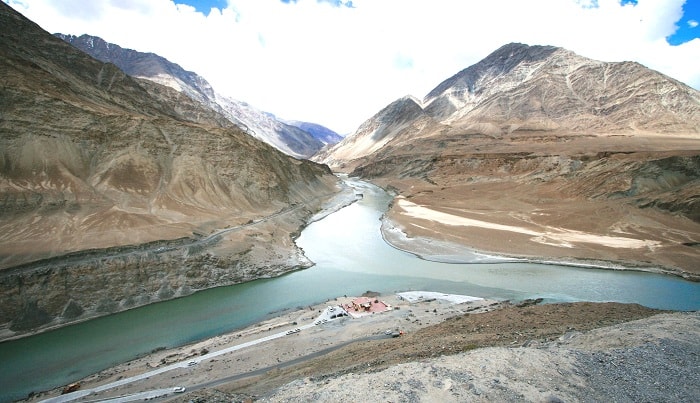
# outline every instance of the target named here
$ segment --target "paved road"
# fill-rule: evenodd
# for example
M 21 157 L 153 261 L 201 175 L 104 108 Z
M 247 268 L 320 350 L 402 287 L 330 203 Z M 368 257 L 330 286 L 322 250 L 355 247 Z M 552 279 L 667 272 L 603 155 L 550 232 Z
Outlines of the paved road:
M 294 329 L 277 333 L 224 349 L 208 353 L 204 355 L 192 358 L 186 361 L 176 363 L 134 376 L 89 389 L 81 390 L 52 398 L 44 400 L 41 402 L 52 403 L 59 403 L 68 402 L 134 382 L 167 372 L 179 368 L 185 368 L 197 365 L 203 361 L 235 351 L 266 342 L 291 335 L 332 320 L 331 316 L 337 316 L 339 312 L 343 308 L 337 307 L 331 312 L 328 307 L 310 324 L 299 326 Z M 174 393 L 171 389 L 164 389 L 169 392 Z M 253 376 L 255 375 L 242 374 L 246 376 Z M 313 354 L 306 359 L 313 358 Z M 122 398 L 129 399 L 128 395 Z M 132 401 L 130 400 L 119 400 L 122 401 Z
M 247 378 L 263 375 L 272 370 L 284 368 L 298 364 L 324 355 L 353 343 L 370 340 L 377 340 L 391 338 L 391 335 L 382 334 L 354 339 L 316 352 L 271 366 L 240 374 L 225 377 L 209 381 L 201 384 L 190 386 L 187 388 L 187 392 L 195 391 L 206 388 L 213 387 L 223 384 Z

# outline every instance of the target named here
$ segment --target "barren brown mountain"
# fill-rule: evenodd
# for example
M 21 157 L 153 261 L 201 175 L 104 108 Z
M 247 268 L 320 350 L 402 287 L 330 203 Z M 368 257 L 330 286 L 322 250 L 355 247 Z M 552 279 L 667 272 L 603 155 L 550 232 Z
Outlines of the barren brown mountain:
M 404 232 L 406 237 L 439 239 L 455 251 L 467 247 L 498 254 L 548 260 L 576 261 L 605 266 L 636 266 L 647 270 L 666 271 L 697 280 L 700 275 L 700 92 L 634 62 L 608 63 L 591 60 L 557 47 L 509 44 L 437 86 L 421 101 L 408 96 L 396 101 L 360 126 L 357 132 L 314 158 L 336 170 L 350 172 L 396 190 L 400 194 L 388 214 L 388 222 Z M 389 233 L 386 237 L 400 247 L 412 248 Z
M 308 264 L 290 239 L 325 198 L 337 191 L 336 179 L 324 165 L 294 159 L 249 136 L 220 115 L 170 88 L 130 77 L 113 65 L 97 61 L 48 33 L 1 2 L 0 7 L 0 245 L 0 338 L 6 337 L 191 293 L 195 290 L 279 274 Z
M 145 79 L 174 89 L 218 112 L 252 136 L 269 144 L 286 154 L 305 159 L 316 153 L 323 145 L 337 143 L 341 138 L 334 132 L 315 124 L 301 122 L 294 124 L 280 120 L 273 115 L 258 109 L 245 102 L 233 99 L 216 92 L 204 78 L 193 72 L 184 70 L 181 66 L 153 53 L 145 53 L 123 48 L 113 43 L 109 43 L 98 37 L 87 35 L 76 36 L 72 35 L 54 34 L 59 38 L 101 61 L 115 64 L 129 76 Z M 315 135 L 320 130 L 323 135 Z

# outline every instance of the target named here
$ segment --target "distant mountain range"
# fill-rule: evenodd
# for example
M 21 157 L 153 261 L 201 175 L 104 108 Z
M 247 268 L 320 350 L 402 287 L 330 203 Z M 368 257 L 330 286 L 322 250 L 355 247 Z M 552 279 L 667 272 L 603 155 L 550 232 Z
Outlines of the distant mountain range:
M 109 43 L 98 37 L 87 35 L 76 36 L 57 33 L 55 36 L 71 44 L 77 48 L 101 61 L 112 63 L 131 76 L 146 79 L 172 88 L 224 115 L 231 121 L 255 137 L 275 147 L 286 154 L 299 158 L 308 158 L 327 145 L 336 143 L 342 140 L 341 136 L 329 129 L 317 124 L 304 122 L 285 122 L 266 112 L 259 110 L 248 103 L 218 94 L 204 78 L 193 72 L 187 71 L 178 65 L 154 53 L 145 53 L 123 48 L 115 44 Z

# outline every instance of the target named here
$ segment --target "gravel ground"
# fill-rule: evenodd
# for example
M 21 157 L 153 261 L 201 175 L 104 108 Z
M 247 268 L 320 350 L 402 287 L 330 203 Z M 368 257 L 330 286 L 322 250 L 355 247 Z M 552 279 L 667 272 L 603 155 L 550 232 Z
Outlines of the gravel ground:
M 590 385 L 594 385 L 585 396 L 580 396 L 583 401 L 601 401 L 605 400 L 639 402 L 662 401 L 697 401 L 700 397 L 700 375 L 698 342 L 693 343 L 670 339 L 662 339 L 657 342 L 629 348 L 598 352 L 589 352 L 573 351 L 580 374 L 585 377 Z
M 649 318 L 583 332 L 570 332 L 551 342 L 526 342 L 527 347 L 486 347 L 463 353 L 400 364 L 375 372 L 353 373 L 321 379 L 311 378 L 300 379 L 286 385 L 262 400 L 278 402 L 307 401 L 385 401 L 398 402 L 445 401 L 564 402 L 572 401 L 589 402 L 631 402 L 700 401 L 700 312 L 655 315 Z
M 382 296 L 396 308 L 391 311 L 362 318 L 332 321 L 275 341 L 230 353 L 178 371 L 173 371 L 94 396 L 87 400 L 104 399 L 178 385 L 187 386 L 187 393 L 169 397 L 169 401 L 188 402 L 291 401 L 479 402 L 483 401 L 582 402 L 613 401 L 617 402 L 700 401 L 700 312 L 682 313 L 661 312 L 633 304 L 580 302 L 543 305 L 532 299 L 515 304 L 472 301 L 461 304 L 431 299 L 413 302 L 393 296 Z M 203 349 L 215 351 L 313 321 L 330 302 L 287 313 L 242 330 L 179 348 L 157 352 L 101 372 L 83 380 L 83 389 L 138 374 L 175 361 L 186 361 Z M 343 347 L 288 367 L 278 367 L 277 363 L 303 357 L 341 342 L 347 343 Z M 356 342 L 360 338 L 384 333 L 386 329 L 401 329 L 406 333 L 398 338 Z M 250 373 L 267 367 L 263 373 L 236 380 L 217 382 L 238 374 Z M 60 389 L 34 395 L 31 400 L 40 400 L 60 394 Z
M 604 400 L 637 402 L 664 401 L 700 401 L 700 312 L 660 315 L 608 329 L 591 332 L 590 337 L 572 338 L 567 347 L 571 348 L 580 373 L 592 387 L 580 397 L 582 401 L 599 401 Z

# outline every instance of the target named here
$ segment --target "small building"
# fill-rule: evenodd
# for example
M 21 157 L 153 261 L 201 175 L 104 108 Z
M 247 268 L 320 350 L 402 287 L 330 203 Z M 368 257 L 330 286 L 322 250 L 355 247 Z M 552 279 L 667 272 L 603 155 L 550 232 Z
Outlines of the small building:
M 376 298 L 364 297 L 360 297 L 353 299 L 350 303 L 344 304 L 342 306 L 351 316 L 356 317 L 361 316 L 364 314 L 370 314 L 387 311 L 392 309 L 390 305 Z

